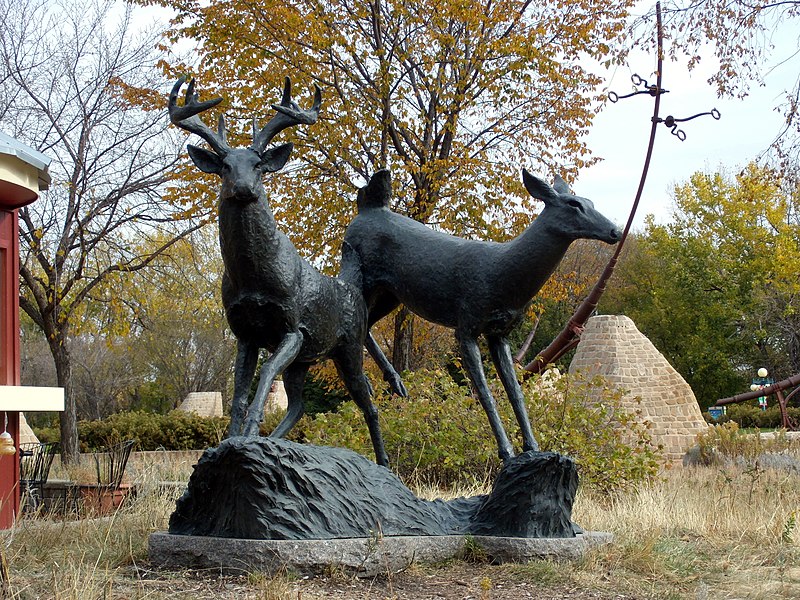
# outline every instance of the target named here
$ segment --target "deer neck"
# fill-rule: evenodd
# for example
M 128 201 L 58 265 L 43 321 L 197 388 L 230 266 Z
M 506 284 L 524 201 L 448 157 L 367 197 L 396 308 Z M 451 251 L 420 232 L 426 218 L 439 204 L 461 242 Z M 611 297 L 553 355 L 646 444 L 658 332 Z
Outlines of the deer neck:
M 553 223 L 545 209 L 521 235 L 506 244 L 502 269 L 502 280 L 510 283 L 508 293 L 516 297 L 516 304 L 525 304 L 538 292 L 555 270 L 565 254 L 572 240 L 566 236 L 560 234 L 556 223 Z
M 273 215 L 267 204 L 265 195 L 262 190 L 255 201 L 246 202 L 233 198 L 228 198 L 221 196 L 218 208 L 220 249 L 227 273 L 233 282 L 243 284 L 264 268 L 264 264 L 271 264 L 279 250 L 277 226 Z

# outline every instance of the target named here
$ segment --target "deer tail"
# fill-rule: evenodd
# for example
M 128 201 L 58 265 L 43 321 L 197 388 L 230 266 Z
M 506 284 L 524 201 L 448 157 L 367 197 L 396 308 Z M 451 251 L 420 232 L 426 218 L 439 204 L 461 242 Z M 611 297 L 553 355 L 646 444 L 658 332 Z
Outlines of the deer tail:
M 357 197 L 357 205 L 359 213 L 364 209 L 388 207 L 391 199 L 392 192 L 390 170 L 383 169 L 376 172 L 370 179 L 367 185 L 359 189 Z

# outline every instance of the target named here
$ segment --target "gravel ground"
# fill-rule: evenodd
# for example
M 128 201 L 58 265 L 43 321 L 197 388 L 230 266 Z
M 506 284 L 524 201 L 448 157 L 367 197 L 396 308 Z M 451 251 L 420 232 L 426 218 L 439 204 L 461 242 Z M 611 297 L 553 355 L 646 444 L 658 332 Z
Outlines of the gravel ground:
M 222 577 L 206 572 L 167 573 L 140 569 L 138 582 L 130 584 L 148 598 L 157 598 L 164 594 L 171 598 L 221 599 L 316 600 L 335 598 L 339 600 L 517 600 L 530 598 L 540 600 L 645 600 L 645 596 L 637 596 L 605 590 L 583 589 L 573 583 L 544 583 L 533 580 L 505 567 L 455 562 L 449 565 L 428 568 L 420 567 L 402 573 L 366 579 L 353 578 L 342 575 L 302 579 L 293 581 L 281 579 L 272 580 L 256 576 Z M 135 596 L 131 587 L 125 595 L 124 586 L 115 588 L 122 598 Z

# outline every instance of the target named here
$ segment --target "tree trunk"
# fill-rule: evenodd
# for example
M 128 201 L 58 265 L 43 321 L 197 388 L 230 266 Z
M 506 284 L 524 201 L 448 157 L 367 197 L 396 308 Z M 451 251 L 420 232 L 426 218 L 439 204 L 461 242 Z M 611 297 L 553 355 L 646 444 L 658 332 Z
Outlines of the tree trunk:
M 413 344 L 413 331 L 414 315 L 405 306 L 401 306 L 395 316 L 394 327 L 394 341 L 392 357 L 392 362 L 393 366 L 398 373 L 405 371 L 411 370 L 411 360 Z
M 79 458 L 79 442 L 77 424 L 77 411 L 73 390 L 71 357 L 67 346 L 66 337 L 58 335 L 52 340 L 50 346 L 56 369 L 58 387 L 64 388 L 65 405 L 60 417 L 61 447 L 62 463 L 67 464 L 74 464 Z

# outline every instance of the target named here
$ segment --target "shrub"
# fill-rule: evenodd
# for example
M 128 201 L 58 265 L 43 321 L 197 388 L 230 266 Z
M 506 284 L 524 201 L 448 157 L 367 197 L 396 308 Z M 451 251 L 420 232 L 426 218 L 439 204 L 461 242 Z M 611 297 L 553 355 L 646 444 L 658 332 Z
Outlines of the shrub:
M 383 433 L 393 470 L 405 479 L 444 486 L 469 485 L 492 476 L 500 467 L 496 445 L 483 410 L 468 388 L 458 384 L 444 370 L 422 371 L 405 374 L 405 383 L 409 391 L 409 398 L 389 398 L 385 391 L 377 397 Z M 571 376 L 564 376 L 550 387 L 541 385 L 538 378 L 533 378 L 524 385 L 531 420 L 542 450 L 565 453 L 576 459 L 583 484 L 602 492 L 620 488 L 655 476 L 658 470 L 658 449 L 652 445 L 646 427 L 637 421 L 637 415 L 624 411 L 620 402 L 622 394 L 598 379 L 587 381 Z M 303 419 L 299 425 L 300 435 L 309 442 L 322 445 L 343 446 L 372 457 L 372 447 L 362 414 L 352 402 L 346 402 L 337 412 Z M 502 418 L 512 439 L 520 438 L 511 408 L 502 390 L 494 389 Z
M 758 431 L 753 434 L 742 432 L 738 424 L 734 421 L 729 421 L 723 424 L 710 427 L 703 433 L 697 436 L 699 452 L 699 461 L 705 465 L 717 464 L 721 460 L 743 458 L 746 464 L 751 464 L 765 453 L 781 453 L 791 449 L 792 444 L 783 431 L 776 432 L 775 436 L 768 439 L 762 439 Z
M 654 479 L 660 468 L 661 447 L 653 444 L 648 425 L 644 423 L 638 409 L 632 412 L 623 406 L 622 399 L 626 393 L 599 376 L 588 380 L 579 375 L 564 375 L 558 379 L 543 382 L 541 378 L 531 378 L 523 387 L 528 403 L 530 417 L 542 450 L 557 452 L 570 456 L 576 460 L 583 485 L 603 493 L 630 487 L 639 482 Z
M 39 441 L 43 443 L 60 442 L 60 429 L 57 427 L 48 427 L 38 428 L 32 426 L 32 428 Z
M 98 449 L 126 439 L 137 440 L 137 450 L 154 450 L 158 449 L 175 450 L 202 449 L 217 445 L 224 436 L 229 421 L 228 417 L 203 417 L 180 411 L 172 411 L 165 415 L 134 411 L 115 414 L 103 420 L 81 421 L 78 426 L 82 452 Z
M 775 403 L 769 406 L 766 411 L 762 411 L 757 405 L 743 404 L 731 404 L 726 407 L 726 414 L 716 421 L 705 411 L 704 416 L 707 422 L 713 425 L 720 425 L 734 421 L 742 428 L 776 429 L 782 426 L 780 407 Z M 789 417 L 796 422 L 800 422 L 800 407 L 788 407 L 787 412 Z

